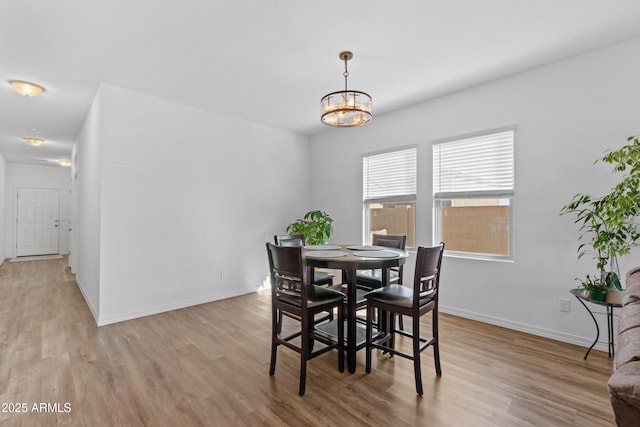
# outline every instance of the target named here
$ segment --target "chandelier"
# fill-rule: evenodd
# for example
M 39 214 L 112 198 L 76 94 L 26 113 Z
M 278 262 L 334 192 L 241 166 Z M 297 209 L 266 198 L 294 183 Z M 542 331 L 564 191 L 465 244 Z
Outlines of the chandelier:
M 365 124 L 371 120 L 372 116 L 371 112 L 372 102 L 371 96 L 364 92 L 347 89 L 347 79 L 349 75 L 347 67 L 347 62 L 353 58 L 353 52 L 345 51 L 339 54 L 339 58 L 344 61 L 345 70 L 343 74 L 345 81 L 345 89 L 342 91 L 333 92 L 326 95 L 321 99 L 322 112 L 321 121 L 327 125 L 337 127 L 351 127 Z

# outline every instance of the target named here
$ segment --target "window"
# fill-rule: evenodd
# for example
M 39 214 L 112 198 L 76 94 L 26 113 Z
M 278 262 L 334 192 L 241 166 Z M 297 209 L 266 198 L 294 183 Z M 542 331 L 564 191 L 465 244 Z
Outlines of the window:
M 373 234 L 406 235 L 407 239 L 406 247 L 415 247 L 415 211 L 417 172 L 417 149 L 413 147 L 396 151 L 363 156 L 363 165 L 364 241 L 366 245 L 371 243 Z
M 511 129 L 494 133 L 437 143 L 433 145 L 434 232 L 436 241 L 444 241 L 449 254 L 490 259 L 513 259 L 513 232 L 514 164 L 514 136 L 515 130 Z

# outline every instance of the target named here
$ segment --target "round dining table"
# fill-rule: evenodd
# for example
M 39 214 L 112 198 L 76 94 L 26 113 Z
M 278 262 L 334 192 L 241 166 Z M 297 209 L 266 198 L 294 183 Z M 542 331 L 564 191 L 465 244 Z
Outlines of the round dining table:
M 356 311 L 357 270 L 382 269 L 382 286 L 387 286 L 389 279 L 389 269 L 405 264 L 409 254 L 404 250 L 379 246 L 357 245 L 306 245 L 304 252 L 309 279 L 312 284 L 315 267 L 342 270 L 342 283 L 347 285 L 347 299 L 346 322 L 347 365 L 349 373 L 354 373 L 356 366 L 356 351 L 365 345 L 364 324 L 359 328 L 357 324 Z

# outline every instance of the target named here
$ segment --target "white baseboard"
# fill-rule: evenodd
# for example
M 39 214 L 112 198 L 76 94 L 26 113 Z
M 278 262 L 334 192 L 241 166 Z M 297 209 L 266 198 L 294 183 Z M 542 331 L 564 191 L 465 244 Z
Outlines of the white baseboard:
M 198 305 L 242 295 L 258 291 L 260 287 L 238 289 L 231 292 L 224 292 L 211 295 L 200 298 L 179 301 L 169 304 L 145 308 L 140 310 L 136 310 L 124 313 L 121 313 L 108 316 L 101 316 L 97 321 L 97 325 L 101 326 L 147 316 Z
M 567 343 L 589 348 L 593 342 L 594 337 L 590 338 L 582 337 L 553 330 L 541 328 L 526 324 L 473 312 L 452 307 L 444 306 L 440 305 L 439 312 L 450 314 L 461 317 L 511 329 Z M 606 334 L 604 335 L 605 341 L 599 340 L 593 349 L 608 352 L 608 344 Z M 599 337 L 602 338 L 602 332 Z
M 58 254 L 54 255 L 48 255 L 26 256 L 17 258 L 13 258 L 9 259 L 9 262 L 25 262 L 32 261 L 49 260 L 62 259 L 64 255 Z
M 228 292 L 219 293 L 200 298 L 180 301 L 170 304 L 162 305 L 109 316 L 99 317 L 95 309 L 83 291 L 82 286 L 78 283 L 79 288 L 98 326 L 102 326 L 133 319 L 198 305 L 264 290 L 260 287 L 247 288 Z M 583 337 L 547 329 L 496 317 L 441 305 L 439 309 L 441 312 L 514 330 L 588 348 L 593 342 L 593 338 Z M 608 342 L 600 340 L 593 348 L 596 350 L 607 352 Z

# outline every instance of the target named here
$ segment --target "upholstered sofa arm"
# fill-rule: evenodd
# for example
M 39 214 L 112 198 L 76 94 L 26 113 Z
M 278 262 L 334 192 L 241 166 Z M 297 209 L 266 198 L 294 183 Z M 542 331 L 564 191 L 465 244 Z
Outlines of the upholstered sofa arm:
M 616 351 L 613 363 L 613 371 L 608 383 L 609 394 L 616 421 L 619 426 L 640 426 L 640 266 L 629 271 L 626 276 L 626 289 L 618 324 Z

